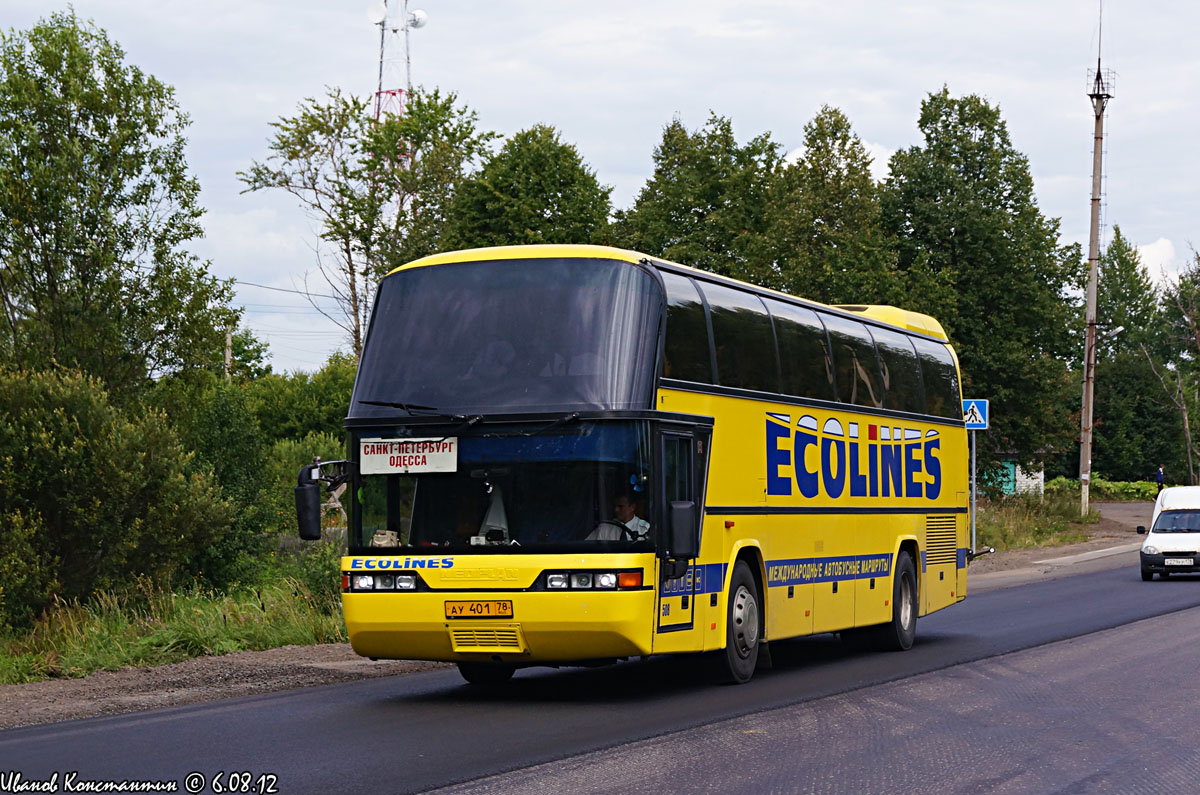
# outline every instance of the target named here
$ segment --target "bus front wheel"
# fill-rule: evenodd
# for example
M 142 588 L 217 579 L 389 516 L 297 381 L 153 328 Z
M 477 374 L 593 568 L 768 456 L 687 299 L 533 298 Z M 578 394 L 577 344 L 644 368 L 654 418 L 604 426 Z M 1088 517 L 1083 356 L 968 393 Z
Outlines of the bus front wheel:
M 720 658 L 719 677 L 727 682 L 740 684 L 749 681 L 755 670 L 759 653 L 762 630 L 762 620 L 758 588 L 749 566 L 743 561 L 738 561 L 734 567 L 729 589 L 726 626 L 726 647 Z
M 468 683 L 475 685 L 497 685 L 505 683 L 511 679 L 515 671 L 515 666 L 501 663 L 490 663 L 458 662 L 457 664 L 461 675 Z

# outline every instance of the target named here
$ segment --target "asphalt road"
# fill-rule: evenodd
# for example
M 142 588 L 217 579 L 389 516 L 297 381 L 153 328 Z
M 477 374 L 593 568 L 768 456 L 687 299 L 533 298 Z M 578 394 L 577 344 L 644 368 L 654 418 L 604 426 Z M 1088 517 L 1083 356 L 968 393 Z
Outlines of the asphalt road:
M 157 780 L 183 783 L 187 774 L 250 773 L 248 791 L 258 791 L 259 775 L 275 776 L 279 792 L 419 792 L 472 781 L 463 791 L 712 791 L 883 792 L 1016 792 L 1095 791 L 1079 775 L 1094 773 L 1092 742 L 1098 737 L 1128 757 L 1168 736 L 1175 774 L 1200 782 L 1190 724 L 1200 608 L 1200 577 L 1141 583 L 1135 564 L 972 594 L 964 603 L 919 621 L 917 644 L 908 653 L 850 653 L 830 635 L 772 645 L 773 667 L 742 687 L 710 686 L 701 660 L 668 658 L 593 670 L 523 670 L 505 691 L 482 694 L 446 670 L 143 713 L 15 729 L 0 733 L 0 774 L 16 770 L 29 782 L 77 771 L 79 778 L 100 781 Z M 1137 724 L 1111 730 L 1114 698 L 1133 712 L 1146 704 Z M 1035 767 L 1027 758 L 1043 752 L 1058 778 L 1022 778 Z M 1132 659 L 1115 654 L 1117 647 L 1137 650 Z M 606 772 L 619 771 L 619 788 Z

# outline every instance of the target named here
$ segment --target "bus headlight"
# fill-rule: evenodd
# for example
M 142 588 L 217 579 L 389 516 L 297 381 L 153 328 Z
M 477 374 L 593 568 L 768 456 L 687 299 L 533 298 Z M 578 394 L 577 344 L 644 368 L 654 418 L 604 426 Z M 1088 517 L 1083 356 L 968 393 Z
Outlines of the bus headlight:
M 415 575 L 395 575 L 395 588 L 398 590 L 414 590 L 416 587 L 416 581 L 417 579 Z
M 605 572 L 595 575 L 595 587 L 599 589 L 612 589 L 617 587 L 617 575 L 613 572 Z
M 374 577 L 371 575 L 354 575 L 352 585 L 355 590 L 374 590 Z
M 392 590 L 395 586 L 395 576 L 390 574 L 386 575 L 375 575 L 375 587 L 380 590 Z
M 570 575 L 570 586 L 574 589 L 587 589 L 592 587 L 593 583 L 593 575 L 590 573 L 576 573 Z
M 550 589 L 564 589 L 568 588 L 568 575 L 560 573 L 547 574 L 547 587 Z

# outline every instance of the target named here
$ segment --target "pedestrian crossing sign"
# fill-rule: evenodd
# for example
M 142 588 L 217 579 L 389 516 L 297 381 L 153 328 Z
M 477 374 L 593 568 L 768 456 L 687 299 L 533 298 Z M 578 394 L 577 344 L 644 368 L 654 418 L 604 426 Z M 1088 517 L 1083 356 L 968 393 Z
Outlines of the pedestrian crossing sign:
M 965 427 L 969 430 L 986 430 L 989 426 L 989 401 L 985 399 L 963 399 L 962 405 Z

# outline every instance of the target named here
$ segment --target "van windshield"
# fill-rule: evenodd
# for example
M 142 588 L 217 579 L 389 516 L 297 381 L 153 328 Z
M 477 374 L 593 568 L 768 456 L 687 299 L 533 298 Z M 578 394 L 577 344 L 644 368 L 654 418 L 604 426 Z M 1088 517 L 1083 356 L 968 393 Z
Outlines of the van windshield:
M 1152 533 L 1200 533 L 1200 511 L 1179 510 L 1177 511 L 1164 511 L 1160 513 L 1153 526 Z

